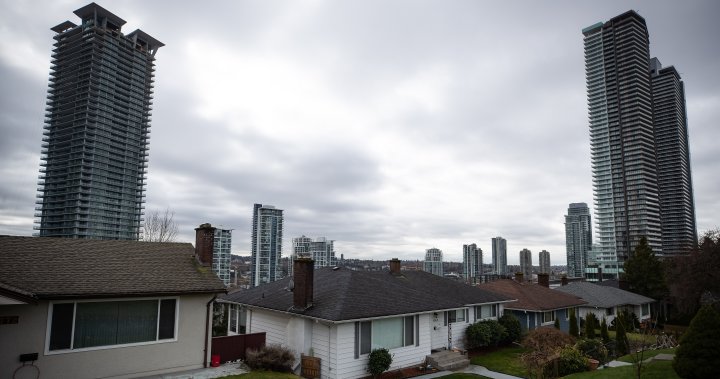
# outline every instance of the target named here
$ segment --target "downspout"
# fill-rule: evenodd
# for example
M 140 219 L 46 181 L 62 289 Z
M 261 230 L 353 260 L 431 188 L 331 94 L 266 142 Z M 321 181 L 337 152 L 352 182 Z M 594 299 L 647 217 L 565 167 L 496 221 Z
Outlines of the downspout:
M 213 298 L 206 304 L 206 318 L 205 329 L 204 350 L 203 367 L 206 368 L 208 367 L 207 357 L 208 347 L 209 328 L 210 320 L 210 307 L 217 298 L 217 294 L 214 294 Z

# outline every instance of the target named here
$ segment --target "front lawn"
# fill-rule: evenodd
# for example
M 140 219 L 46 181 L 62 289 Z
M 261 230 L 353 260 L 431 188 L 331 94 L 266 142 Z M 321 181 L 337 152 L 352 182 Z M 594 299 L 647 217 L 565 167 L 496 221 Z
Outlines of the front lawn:
M 635 366 L 623 366 L 621 367 L 609 368 L 598 370 L 578 373 L 566 376 L 565 379 L 602 379 L 606 378 L 617 379 L 636 379 Z M 643 379 L 677 379 L 681 378 L 675 372 L 672 367 L 672 361 L 654 361 L 643 365 L 643 369 L 641 375 Z
M 301 377 L 288 373 L 283 373 L 268 371 L 254 371 L 245 374 L 226 376 L 218 379 L 297 379 Z
M 521 362 L 520 355 L 529 350 L 521 347 L 508 347 L 484 355 L 476 356 L 471 359 L 471 364 L 483 366 L 490 370 L 520 377 L 527 377 L 527 371 Z
M 647 350 L 642 353 L 642 360 L 645 360 L 649 358 L 654 357 L 659 354 L 665 353 L 670 354 L 675 354 L 677 348 L 666 348 L 668 349 Z M 633 363 L 636 355 L 632 353 L 618 358 L 615 360 L 631 363 Z
M 451 374 L 444 376 L 442 376 L 442 378 L 451 379 L 479 379 L 477 378 L 484 379 L 490 379 L 490 378 L 480 375 L 468 373 L 453 373 L 455 374 Z

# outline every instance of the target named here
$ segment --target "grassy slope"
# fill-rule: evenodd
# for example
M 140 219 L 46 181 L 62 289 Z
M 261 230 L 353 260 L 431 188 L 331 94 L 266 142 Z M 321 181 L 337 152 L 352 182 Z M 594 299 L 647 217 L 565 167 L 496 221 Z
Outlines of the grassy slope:
M 516 376 L 523 377 L 527 376 L 527 371 L 521 363 L 520 360 L 520 355 L 526 351 L 526 349 L 519 347 L 509 347 L 484 355 L 471 358 L 471 364 L 483 366 L 490 370 Z
M 567 379 L 599 379 L 603 378 L 620 379 L 636 379 L 635 366 L 621 366 L 623 367 L 610 368 L 588 372 L 578 373 L 563 377 Z M 679 377 L 672 368 L 672 361 L 654 361 L 643 366 L 642 375 L 642 379 L 679 379 Z

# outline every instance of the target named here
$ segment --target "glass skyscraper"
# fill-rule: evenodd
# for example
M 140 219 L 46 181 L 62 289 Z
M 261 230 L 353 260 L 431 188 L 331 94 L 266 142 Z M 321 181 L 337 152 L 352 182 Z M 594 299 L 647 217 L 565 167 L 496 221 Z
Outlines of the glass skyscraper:
M 586 203 L 569 203 L 568 213 L 565 217 L 566 252 L 567 258 L 567 275 L 570 277 L 584 277 L 586 268 L 589 262 L 589 254 L 592 247 L 592 236 L 591 217 L 589 209 Z
M 431 273 L 435 275 L 442 276 L 444 275 L 443 262 L 443 255 L 441 250 L 436 248 L 431 248 L 426 250 L 425 259 L 423 263 L 423 271 Z
M 227 287 L 230 283 L 230 267 L 231 257 L 232 235 L 232 229 L 225 229 L 221 226 L 214 230 L 213 257 L 212 269 Z
M 477 245 L 473 243 L 474 244 L 469 244 L 463 245 L 463 271 L 465 279 L 478 278 L 483 275 L 483 255 L 482 249 L 477 247 Z
M 253 212 L 251 260 L 251 285 L 255 286 L 281 279 L 282 275 L 280 264 L 282 252 L 283 224 L 283 210 L 278 209 L 271 205 L 254 204 Z
M 499 275 L 507 275 L 507 243 L 505 239 L 501 237 L 495 237 L 491 239 L 492 247 L 492 257 L 493 273 Z
M 73 12 L 82 20 L 79 26 L 67 20 L 51 29 L 56 32 L 52 60 L 43 137 L 36 218 L 36 235 L 73 238 L 112 239 L 138 240 L 144 205 L 155 54 L 163 44 L 141 30 L 136 30 L 126 35 L 121 30 L 124 20 L 96 4 L 92 3 Z

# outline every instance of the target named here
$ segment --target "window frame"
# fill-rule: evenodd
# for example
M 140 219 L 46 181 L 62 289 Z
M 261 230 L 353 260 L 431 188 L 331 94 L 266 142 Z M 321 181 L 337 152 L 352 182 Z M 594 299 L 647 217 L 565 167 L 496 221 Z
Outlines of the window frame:
M 419 346 L 419 315 L 405 315 L 407 316 L 390 317 L 371 320 L 360 321 L 354 322 L 355 328 L 355 359 L 368 355 L 373 349 L 374 330 L 372 322 L 384 320 L 400 319 L 402 322 L 402 346 L 398 346 L 390 348 L 384 347 L 389 350 L 393 350 Z M 369 351 L 363 351 L 363 346 L 365 341 L 363 337 L 363 328 L 369 328 L 369 341 L 367 341 L 367 346 L 369 347 Z M 412 340 L 408 342 L 408 331 L 412 336 Z M 407 322 L 408 318 L 412 320 L 412 324 Z
M 542 323 L 543 325 L 548 324 L 550 324 L 554 323 L 557 318 L 556 311 L 554 310 L 550 311 L 543 311 L 542 314 Z M 548 315 L 548 314 L 552 316 L 550 320 L 548 321 L 546 321 L 546 315 Z
M 641 313 L 640 311 L 642 317 L 646 316 L 650 316 L 651 312 L 649 303 L 644 303 L 640 305 L 641 309 Z
M 491 304 L 487 304 L 477 305 L 474 307 L 475 315 L 475 321 L 480 321 L 487 320 L 498 319 L 499 303 L 493 303 Z M 482 311 L 484 307 L 490 307 L 490 315 L 483 318 Z
M 179 320 L 181 302 L 179 296 L 165 296 L 161 297 L 144 297 L 122 298 L 84 299 L 60 300 L 53 300 L 48 302 L 47 317 L 45 334 L 44 355 L 50 355 L 63 354 L 112 349 L 137 346 L 177 342 L 178 338 Z M 155 334 L 155 340 L 138 342 L 77 348 L 73 348 L 75 336 L 77 309 L 77 305 L 83 303 L 108 303 L 119 302 L 148 301 L 148 300 L 157 302 L 158 313 Z M 73 304 L 72 317 L 72 328 L 70 332 L 70 347 L 50 350 L 50 342 L 52 330 L 54 307 L 58 304 Z M 163 300 L 174 300 L 175 304 L 173 334 L 173 338 L 160 339 L 161 306 Z

